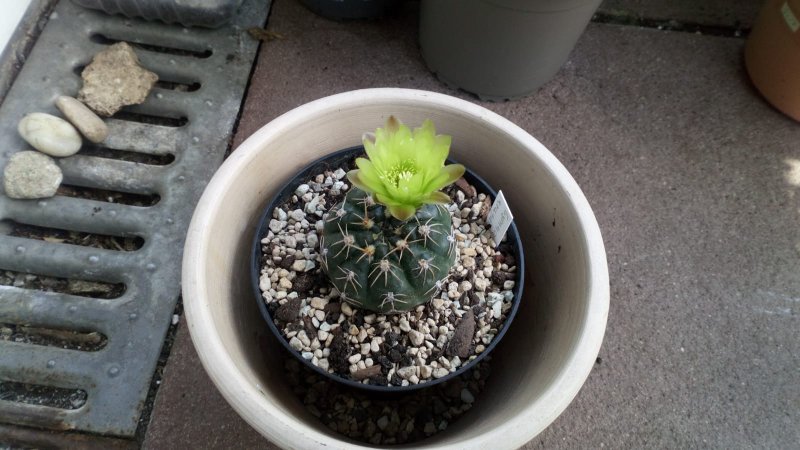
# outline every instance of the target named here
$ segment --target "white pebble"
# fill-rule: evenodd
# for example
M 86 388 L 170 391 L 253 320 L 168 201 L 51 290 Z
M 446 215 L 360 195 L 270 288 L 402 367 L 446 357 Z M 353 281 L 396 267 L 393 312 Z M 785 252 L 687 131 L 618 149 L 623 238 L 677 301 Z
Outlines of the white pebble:
M 420 367 L 419 365 L 420 371 L 420 377 L 424 379 L 426 379 L 431 377 L 433 372 L 433 368 L 431 366 L 427 365 L 421 365 Z
M 286 222 L 281 220 L 271 219 L 269 224 L 269 228 L 272 232 L 277 233 L 281 230 L 286 226 Z
M 313 357 L 314 356 L 312 352 L 307 352 L 307 351 L 301 353 L 302 358 L 307 360 L 311 360 Z
M 75 127 L 65 120 L 49 114 L 41 113 L 30 113 L 22 118 L 18 125 L 18 131 L 22 138 L 39 151 L 54 157 L 64 157 L 73 155 L 81 149 L 82 139 Z
M 360 344 L 360 352 L 362 355 L 366 355 L 370 353 L 371 349 L 371 348 L 370 344 L 366 343 L 362 343 L 364 344 Z
M 408 366 L 406 367 L 398 368 L 396 372 L 398 376 L 399 377 L 403 379 L 407 379 L 413 375 L 417 374 L 416 373 L 417 368 L 414 366 Z
M 305 270 L 306 265 L 306 261 L 301 259 L 299 260 L 295 260 L 292 265 L 292 269 L 296 272 L 304 272 Z
M 510 290 L 508 289 L 513 289 L 515 285 L 515 281 L 511 280 L 506 280 L 503 284 L 503 289 Z
M 299 209 L 295 209 L 289 213 L 289 217 L 298 222 L 302 221 L 305 217 L 305 215 L 303 211 Z
M 259 280 L 259 287 L 262 292 L 271 290 L 271 282 L 269 277 L 264 275 L 262 275 Z
M 341 302 L 341 312 L 346 316 L 351 316 L 353 313 L 353 311 L 349 304 L 343 302 L 342 304 Z
M 361 360 L 361 354 L 359 353 L 353 355 L 348 358 L 348 362 L 352 364 L 356 364 L 357 362 Z
M 308 192 L 310 188 L 308 184 L 302 184 L 295 190 L 295 194 L 299 197 L 301 197 Z
M 412 344 L 416 346 L 423 344 L 424 340 L 424 335 L 418 331 L 416 330 L 411 330 L 408 334 L 409 339 Z
M 399 320 L 399 328 L 404 332 L 409 332 L 411 329 L 410 325 L 408 321 L 405 317 L 401 317 Z
M 450 373 L 447 369 L 439 367 L 440 368 L 436 368 L 433 372 L 433 377 L 438 379 L 448 375 Z
M 302 350 L 303 346 L 302 342 L 296 336 L 291 338 L 289 343 L 290 347 L 297 351 L 298 351 Z
M 330 334 L 326 331 L 320 330 L 318 332 L 318 338 L 322 341 L 326 341 L 329 335 Z

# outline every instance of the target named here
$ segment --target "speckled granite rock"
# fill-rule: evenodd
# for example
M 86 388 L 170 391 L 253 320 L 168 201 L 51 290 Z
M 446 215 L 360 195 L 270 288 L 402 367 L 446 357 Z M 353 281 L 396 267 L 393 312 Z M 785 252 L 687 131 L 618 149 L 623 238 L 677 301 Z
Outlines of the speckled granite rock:
M 6 195 L 11 198 L 24 199 L 46 198 L 54 195 L 62 180 L 63 176 L 61 171 L 52 158 L 36 151 L 22 151 L 11 156 L 4 170 L 4 187 Z

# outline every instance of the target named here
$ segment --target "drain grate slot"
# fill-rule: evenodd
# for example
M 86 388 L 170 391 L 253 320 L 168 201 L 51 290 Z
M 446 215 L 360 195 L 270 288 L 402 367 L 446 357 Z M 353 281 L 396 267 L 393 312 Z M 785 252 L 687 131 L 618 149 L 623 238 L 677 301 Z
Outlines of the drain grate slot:
M 146 207 L 155 206 L 160 200 L 160 196 L 156 194 L 136 194 L 100 189 L 90 187 L 62 184 L 57 191 L 57 195 L 74 198 L 91 200 L 110 203 Z
M 199 90 L 202 86 L 200 82 L 195 80 L 189 79 L 173 73 L 168 74 L 158 73 L 159 78 L 154 87 L 161 89 L 182 92 L 193 92 Z M 88 64 L 82 64 L 74 67 L 73 71 L 76 76 L 80 77 L 83 71 Z
M 126 291 L 125 283 L 112 283 L 101 281 L 61 278 L 42 274 L 10 270 L 0 271 L 0 285 L 35 291 L 70 294 L 83 297 L 101 299 L 113 299 L 121 297 Z
M 134 41 L 123 39 L 110 37 L 101 33 L 94 33 L 90 35 L 90 40 L 95 43 L 103 45 L 112 45 L 119 42 L 127 42 L 135 48 L 153 52 L 179 56 L 188 56 L 196 58 L 205 59 L 211 57 L 213 53 L 212 49 L 196 50 L 184 48 L 171 47 L 139 41 Z
M 86 247 L 97 248 L 127 252 L 132 252 L 141 249 L 146 241 L 141 236 L 116 236 L 99 234 L 48 227 L 22 223 L 11 220 L 5 220 L 6 224 L 11 226 L 8 235 L 21 238 L 44 241 L 56 244 L 68 244 Z
M 188 83 L 184 83 L 176 81 L 171 81 L 164 79 L 160 79 L 156 83 L 155 87 L 167 90 L 171 90 L 179 92 L 193 92 L 199 90 L 201 87 L 201 83 L 197 82 Z
M 171 164 L 175 159 L 175 155 L 171 153 L 159 154 L 150 154 L 133 151 L 116 149 L 97 145 L 90 145 L 84 144 L 81 150 L 81 155 L 131 162 L 148 165 L 162 166 Z
M 144 124 L 156 125 L 168 127 L 182 127 L 188 123 L 188 118 L 184 116 L 173 117 L 140 113 L 129 110 L 123 110 L 114 115 L 116 119 L 125 121 L 136 122 Z
M 10 381 L 0 381 L 0 400 L 18 403 L 43 406 L 61 409 L 74 410 L 81 408 L 87 403 L 87 392 L 80 389 L 69 389 L 42 385 L 22 383 Z
M 7 393 L 12 385 L 20 398 L 0 400 L 0 422 L 56 429 L 73 429 L 120 436 L 134 435 L 180 291 L 180 265 L 183 242 L 193 209 L 208 180 L 225 155 L 258 45 L 244 30 L 265 25 L 270 1 L 245 0 L 230 26 L 214 30 L 185 28 L 115 16 L 81 8 L 70 1 L 60 1 L 1 106 L 0 110 L 0 167 L 16 149 L 29 148 L 14 130 L 19 117 L 34 111 L 53 111 L 53 99 L 59 95 L 76 96 L 81 85 L 80 71 L 96 52 L 117 41 L 132 43 L 143 66 L 159 75 L 161 80 L 143 104 L 127 107 L 106 121 L 110 136 L 100 145 L 86 145 L 77 155 L 57 160 L 65 178 L 56 197 L 38 200 L 13 200 L 0 194 L 0 334 L 7 329 L 15 339 L 0 340 L 0 380 L 19 383 L 2 387 Z M 85 406 L 59 403 L 42 406 L 39 386 L 75 389 L 61 397 Z M 18 403 L 26 397 L 35 401 Z
M 104 348 L 108 341 L 107 336 L 95 331 L 80 331 L 38 327 L 9 323 L 0 323 L 0 340 L 8 341 L 30 345 L 35 345 L 90 352 L 98 351 Z

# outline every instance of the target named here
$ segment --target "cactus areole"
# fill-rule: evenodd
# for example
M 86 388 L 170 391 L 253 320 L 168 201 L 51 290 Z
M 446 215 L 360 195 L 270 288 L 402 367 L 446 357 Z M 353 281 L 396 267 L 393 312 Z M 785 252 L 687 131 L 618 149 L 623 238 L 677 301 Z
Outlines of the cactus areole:
M 450 214 L 445 206 L 451 199 L 439 190 L 454 182 L 464 174 L 464 167 L 458 164 L 445 165 L 450 145 L 450 136 L 436 135 L 432 122 L 426 120 L 421 127 L 412 131 L 392 116 L 388 119 L 385 127 L 377 129 L 374 135 L 365 135 L 363 141 L 368 158 L 357 158 L 356 163 L 359 169 L 347 173 L 354 186 L 346 195 L 343 202 L 333 206 L 325 217 L 321 248 L 322 266 L 343 300 L 358 307 L 384 314 L 409 310 L 430 300 L 443 286 L 456 257 L 455 243 Z

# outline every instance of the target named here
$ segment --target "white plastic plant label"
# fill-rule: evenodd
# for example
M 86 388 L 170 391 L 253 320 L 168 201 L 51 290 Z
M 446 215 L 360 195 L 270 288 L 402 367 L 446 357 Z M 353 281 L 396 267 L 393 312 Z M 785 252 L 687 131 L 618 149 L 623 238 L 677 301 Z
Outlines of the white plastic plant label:
M 494 236 L 495 246 L 499 245 L 506 233 L 510 225 L 513 220 L 513 216 L 504 197 L 503 191 L 499 191 L 491 208 L 487 217 L 487 221 Z

